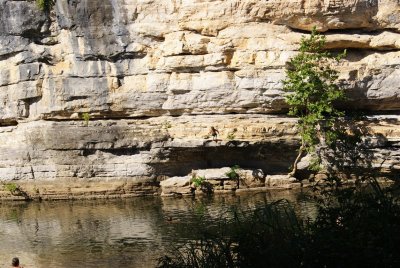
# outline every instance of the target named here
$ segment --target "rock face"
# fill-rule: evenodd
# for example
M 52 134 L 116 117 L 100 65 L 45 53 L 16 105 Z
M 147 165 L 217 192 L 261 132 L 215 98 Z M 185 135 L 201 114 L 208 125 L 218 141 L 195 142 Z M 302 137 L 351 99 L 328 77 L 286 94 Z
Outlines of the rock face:
M 0 0 L 0 181 L 18 180 L 27 187 L 34 185 L 41 195 L 53 188 L 65 197 L 83 194 L 135 195 L 160 193 L 159 182 L 167 178 L 187 175 L 194 169 L 230 167 L 237 164 L 246 169 L 262 169 L 265 174 L 286 173 L 294 157 L 298 140 L 295 120 L 287 117 L 281 81 L 285 74 L 285 63 L 296 53 L 301 38 L 314 26 L 326 33 L 329 49 L 348 49 L 348 57 L 339 65 L 341 86 L 346 89 L 348 100 L 342 105 L 348 109 L 368 111 L 372 115 L 366 122 L 372 133 L 386 137 L 383 143 L 376 142 L 370 149 L 376 156 L 375 165 L 394 177 L 399 176 L 400 164 L 399 146 L 400 76 L 400 3 L 395 0 L 262 1 L 258 0 L 198 0 L 186 1 L 164 0 L 88 0 L 58 1 L 49 13 L 39 10 L 33 1 Z M 219 141 L 205 140 L 210 125 L 220 130 Z M 81 119 L 85 112 L 90 119 L 87 123 Z

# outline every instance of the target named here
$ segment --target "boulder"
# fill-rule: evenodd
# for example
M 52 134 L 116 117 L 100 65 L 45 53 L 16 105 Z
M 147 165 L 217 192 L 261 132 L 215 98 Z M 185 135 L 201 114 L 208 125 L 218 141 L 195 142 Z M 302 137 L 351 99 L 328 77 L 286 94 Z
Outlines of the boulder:
M 193 194 L 193 189 L 191 186 L 191 177 L 187 176 L 183 176 L 185 177 L 172 177 L 167 179 L 160 182 L 161 191 L 161 195 L 164 196 L 185 195 L 189 195 Z

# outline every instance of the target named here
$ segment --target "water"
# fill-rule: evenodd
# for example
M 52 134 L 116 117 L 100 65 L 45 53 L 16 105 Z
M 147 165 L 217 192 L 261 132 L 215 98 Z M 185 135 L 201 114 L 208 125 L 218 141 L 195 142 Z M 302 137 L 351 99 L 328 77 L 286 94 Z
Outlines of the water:
M 0 267 L 9 267 L 11 259 L 15 256 L 20 257 L 21 263 L 27 267 L 154 267 L 157 262 L 157 258 L 166 253 L 165 249 L 171 245 L 177 245 L 194 238 L 194 229 L 199 228 L 199 223 L 208 225 L 217 224 L 221 220 L 231 216 L 234 209 L 245 211 L 261 206 L 266 202 L 283 198 L 296 202 L 299 212 L 308 215 L 313 213 L 313 204 L 303 201 L 301 193 L 293 191 L 274 191 L 270 192 L 190 198 L 171 198 L 149 197 L 120 200 L 109 200 L 41 202 L 21 203 L 5 202 L 0 204 Z

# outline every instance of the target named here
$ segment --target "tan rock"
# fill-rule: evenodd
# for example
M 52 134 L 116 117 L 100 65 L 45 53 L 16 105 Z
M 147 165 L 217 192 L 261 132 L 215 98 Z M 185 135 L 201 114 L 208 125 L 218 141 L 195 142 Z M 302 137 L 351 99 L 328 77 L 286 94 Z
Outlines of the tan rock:
M 193 194 L 193 188 L 191 188 L 191 177 L 187 176 L 185 177 L 174 177 L 164 180 L 160 182 L 161 192 L 162 190 L 161 195 L 164 196 L 184 195 L 189 195 Z
M 388 139 L 382 144 L 372 138 L 375 147 L 371 149 L 376 156 L 373 166 L 395 176 L 398 171 L 398 116 L 389 116 L 400 110 L 400 3 L 395 0 L 368 1 L 328 0 L 282 1 L 237 0 L 213 1 L 116 0 L 112 4 L 94 1 L 90 6 L 85 2 L 57 1 L 50 18 L 28 1 L 3 1 L 7 8 L 0 8 L 0 180 L 33 180 L 54 182 L 68 180 L 134 181 L 107 194 L 121 194 L 156 193 L 162 179 L 189 174 L 192 169 L 254 163 L 266 173 L 281 174 L 287 172 L 298 142 L 295 119 L 286 117 L 287 107 L 282 83 L 288 61 L 296 54 L 302 37 L 315 26 L 321 31 L 326 31 L 327 47 L 336 50 L 348 49 L 348 56 L 337 67 L 340 72 L 340 82 L 349 99 L 342 105 L 349 109 L 362 109 L 372 114 L 387 114 L 381 117 L 373 116 L 365 121 L 374 136 L 383 135 Z M 211 125 L 220 130 L 218 142 L 205 138 Z M 88 127 L 79 115 L 86 112 L 92 115 Z M 251 175 L 246 174 L 246 185 L 259 185 Z M 225 162 L 214 162 L 216 156 Z M 63 189 L 62 196 L 69 196 Z
M 267 175 L 266 179 L 265 180 L 265 186 L 270 187 L 277 187 L 286 188 L 297 187 L 300 185 L 295 184 L 297 181 L 297 179 L 293 177 L 291 177 L 287 175 Z

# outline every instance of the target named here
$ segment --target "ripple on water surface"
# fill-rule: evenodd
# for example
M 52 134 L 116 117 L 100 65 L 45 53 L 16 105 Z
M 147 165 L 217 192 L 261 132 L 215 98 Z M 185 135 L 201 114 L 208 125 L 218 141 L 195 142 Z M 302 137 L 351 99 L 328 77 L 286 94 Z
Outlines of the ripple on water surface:
M 163 255 L 167 246 L 180 244 L 190 239 L 195 239 L 193 230 L 202 225 L 218 225 L 220 221 L 233 216 L 232 210 L 248 211 L 273 200 L 285 198 L 298 203 L 301 213 L 312 213 L 312 205 L 301 201 L 300 194 L 292 191 L 277 191 L 273 192 L 194 198 L 164 198 L 156 197 L 136 198 L 124 200 L 102 200 L 92 201 L 12 203 L 0 203 L 0 267 L 9 267 L 9 261 L 15 256 L 19 256 L 23 264 L 27 267 L 82 267 L 83 263 L 87 267 L 154 267 L 157 258 Z

